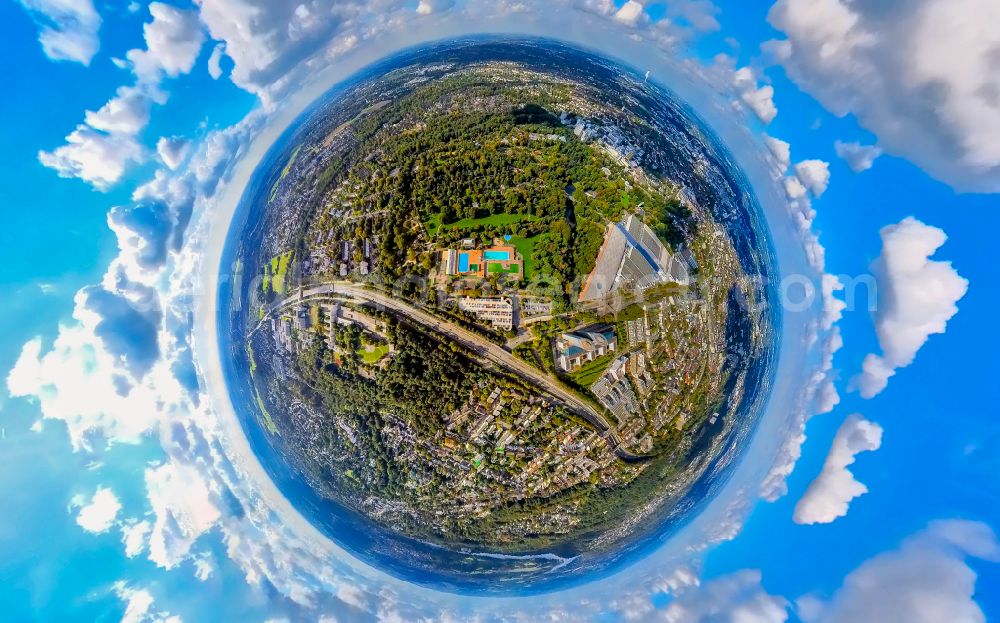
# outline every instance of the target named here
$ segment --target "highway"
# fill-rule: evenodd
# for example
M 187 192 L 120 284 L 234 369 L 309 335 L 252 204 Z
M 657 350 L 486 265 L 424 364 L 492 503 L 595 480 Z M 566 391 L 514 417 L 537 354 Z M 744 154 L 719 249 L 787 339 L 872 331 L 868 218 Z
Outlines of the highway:
M 320 298 L 343 298 L 363 301 L 405 317 L 449 338 L 477 355 L 484 361 L 502 367 L 549 394 L 559 402 L 594 426 L 619 457 L 629 462 L 637 462 L 647 459 L 620 448 L 621 438 L 616 428 L 590 404 L 539 369 L 519 359 L 503 348 L 481 336 L 454 323 L 434 316 L 418 307 L 379 291 L 346 281 L 337 281 L 308 287 L 294 292 L 281 301 L 273 303 L 270 309 L 272 313 L 281 308 Z

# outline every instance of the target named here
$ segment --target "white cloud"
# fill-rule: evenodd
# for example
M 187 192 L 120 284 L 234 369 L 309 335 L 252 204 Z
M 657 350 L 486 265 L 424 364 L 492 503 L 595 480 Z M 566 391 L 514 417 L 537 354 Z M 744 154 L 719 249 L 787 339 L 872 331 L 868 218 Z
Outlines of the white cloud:
M 383 22 L 404 5 L 403 0 L 385 0 L 379 3 L 377 12 L 366 8 L 366 3 L 356 0 L 318 0 L 308 3 L 257 2 L 250 0 L 200 0 L 199 5 L 200 16 L 213 39 L 224 43 L 226 53 L 234 63 L 231 78 L 235 84 L 268 100 L 273 90 L 287 84 L 289 73 L 308 70 L 307 61 L 321 53 L 348 47 L 362 34 L 368 36 L 378 29 L 373 27 Z
M 1000 4 L 993 0 L 914 0 L 904 12 L 890 10 L 878 0 L 777 0 L 769 14 L 770 24 L 784 32 L 788 39 L 766 45 L 796 83 L 837 116 L 855 114 L 861 126 L 877 135 L 880 147 L 889 153 L 908 158 L 933 176 L 961 190 L 1000 191 L 1000 72 L 996 72 L 1000 35 Z
M 884 227 L 880 232 L 883 244 L 882 254 L 870 265 L 878 286 L 879 304 L 873 318 L 882 355 L 868 354 L 863 363 L 863 371 L 852 381 L 863 397 L 870 398 L 881 392 L 898 369 L 910 365 L 918 352 L 931 335 L 945 332 L 947 323 L 958 311 L 956 304 L 967 292 L 969 282 L 960 276 L 949 262 L 930 259 L 948 238 L 942 230 L 909 217 L 897 224 Z
M 853 172 L 858 173 L 868 170 L 873 166 L 875 160 L 882 155 L 882 150 L 876 145 L 863 145 L 858 142 L 843 142 L 838 139 L 835 143 L 835 150 L 838 156 L 844 160 Z
M 744 67 L 737 70 L 733 77 L 733 83 L 741 100 L 757 117 L 765 125 L 770 123 L 776 117 L 778 110 L 773 101 L 774 91 L 772 85 L 759 85 L 757 77 L 751 67 Z
M 7 385 L 11 396 L 35 397 L 45 419 L 61 420 L 66 424 L 72 444 L 77 449 L 91 447 L 93 436 L 102 436 L 109 440 L 134 443 L 154 428 L 159 418 L 157 402 L 164 393 L 170 391 L 171 378 L 161 378 L 156 388 L 145 382 L 122 393 L 125 377 L 114 357 L 109 354 L 95 332 L 101 317 L 87 309 L 78 294 L 74 316 L 77 324 L 62 327 L 51 349 L 43 354 L 41 339 L 35 339 L 26 343 L 14 367 L 7 377 Z
M 816 415 L 830 412 L 840 401 L 834 385 L 835 375 L 833 368 L 833 357 L 843 346 L 843 341 L 838 327 L 834 326 L 824 337 L 820 349 L 821 361 L 818 368 L 809 379 L 798 402 L 795 406 L 788 436 L 779 451 L 774 463 L 761 484 L 760 496 L 767 501 L 774 502 L 787 494 L 787 478 L 793 471 L 801 455 L 801 448 L 806 439 L 805 430 L 807 422 Z
M 636 26 L 645 15 L 643 4 L 634 0 L 628 0 L 615 14 L 615 19 L 620 22 L 629 26 Z
M 100 44 L 98 34 L 101 24 L 101 18 L 95 9 L 91 0 L 20 0 L 21 5 L 28 10 L 39 27 L 39 40 L 45 53 L 50 59 L 72 61 L 88 65 L 98 51 Z
M 58 147 L 52 151 L 40 151 L 38 155 L 39 161 L 45 166 L 55 170 L 60 177 L 69 178 L 76 177 L 92 185 L 99 190 L 106 190 L 123 176 L 129 165 L 142 161 L 144 157 L 144 149 L 133 136 L 117 134 L 107 134 L 81 124 L 66 137 L 66 144 Z
M 420 0 L 416 10 L 419 15 L 428 15 L 448 10 L 454 6 L 455 2 L 454 0 Z
M 209 74 L 213 79 L 218 80 L 222 75 L 223 71 L 221 67 L 221 62 L 225 52 L 225 43 L 219 43 L 214 46 L 207 63 L 207 69 Z
M 106 190 L 120 180 L 131 165 L 143 161 L 146 151 L 137 138 L 149 122 L 151 105 L 165 103 L 166 97 L 159 84 L 164 75 L 175 76 L 190 71 L 200 49 L 204 36 L 195 12 L 180 10 L 165 4 L 153 2 L 149 7 L 153 20 L 144 25 L 145 50 L 135 49 L 127 53 L 137 80 L 137 85 L 120 87 L 109 101 L 97 111 L 86 111 L 84 123 L 66 137 L 66 143 L 51 151 L 40 151 L 38 157 L 43 165 L 53 169 L 62 177 L 76 177 L 101 190 Z
M 143 25 L 143 31 L 146 48 L 130 50 L 126 56 L 132 64 L 136 75 L 141 82 L 156 84 L 165 76 L 173 77 L 190 72 L 199 54 L 205 36 L 196 11 L 188 11 L 158 2 L 151 2 L 148 7 L 153 20 Z
M 140 90 L 134 87 L 122 87 L 117 90 L 116 95 L 97 111 L 85 111 L 85 123 L 92 128 L 109 134 L 134 135 L 147 125 L 149 118 L 150 101 L 148 96 Z
M 103 487 L 99 487 L 88 503 L 80 508 L 76 520 L 77 524 L 89 532 L 96 533 L 102 533 L 111 528 L 122 506 L 112 490 Z
M 206 557 L 199 557 L 194 561 L 195 569 L 195 577 L 200 581 L 204 582 L 211 578 L 215 573 L 215 567 L 211 561 Z
M 883 431 L 880 426 L 853 414 L 847 418 L 837 432 L 821 472 L 808 488 L 795 507 L 793 518 L 797 524 L 826 524 L 846 515 L 851 501 L 868 492 L 867 487 L 855 479 L 849 468 L 861 452 L 877 450 L 881 445 Z
M 823 274 L 821 284 L 821 293 L 824 305 L 823 306 L 824 311 L 822 319 L 822 326 L 824 330 L 829 330 L 842 318 L 843 312 L 847 307 L 847 303 L 840 299 L 836 298 L 835 293 L 843 291 L 845 286 L 839 277 L 831 274 Z
M 220 511 L 204 478 L 195 466 L 176 462 L 170 462 L 159 467 L 147 469 L 145 475 L 148 497 L 156 517 L 149 539 L 149 556 L 152 561 L 167 569 L 173 568 L 185 559 L 195 540 L 214 525 L 220 516 Z
M 829 184 L 830 176 L 829 163 L 821 160 L 812 159 L 803 161 L 796 164 L 794 168 L 796 175 L 803 185 L 817 198 L 821 196 L 826 190 Z
M 135 557 L 145 549 L 147 537 L 151 529 L 151 524 L 146 520 L 134 522 L 126 525 L 122 528 L 123 543 L 125 556 L 130 558 Z
M 766 135 L 764 137 L 765 144 L 776 161 L 776 167 L 777 171 L 781 176 L 788 169 L 791 163 L 790 144 L 787 142 L 777 138 Z
M 717 32 L 721 27 L 716 17 L 721 11 L 719 7 L 709 0 L 669 0 L 666 4 L 666 15 L 671 19 L 689 24 L 698 32 Z
M 190 141 L 182 137 L 162 137 L 157 142 L 156 149 L 161 161 L 171 170 L 176 170 L 189 154 L 190 150 Z
M 762 589 L 760 571 L 746 570 L 714 580 L 695 589 L 682 592 L 661 613 L 660 620 L 666 623 L 709 623 L 722 621 L 745 623 L 783 623 L 788 620 L 787 603 L 784 598 L 770 595 Z
M 1000 548 L 991 529 L 983 523 L 952 520 L 933 523 L 924 531 L 905 541 L 899 549 L 881 554 L 867 561 L 847 576 L 843 584 L 828 604 L 811 604 L 815 623 L 986 623 L 985 615 L 974 599 L 976 592 L 976 572 L 966 563 L 967 556 L 997 562 L 1000 558 Z
M 806 197 L 808 190 L 802 183 L 798 177 L 788 177 L 783 180 L 784 185 L 784 189 L 789 199 L 794 200 L 800 199 Z
M 160 611 L 154 608 L 155 601 L 152 595 L 148 590 L 135 588 L 123 582 L 117 582 L 114 586 L 115 593 L 126 605 L 125 611 L 122 616 L 121 623 L 181 623 L 181 619 L 168 613 Z

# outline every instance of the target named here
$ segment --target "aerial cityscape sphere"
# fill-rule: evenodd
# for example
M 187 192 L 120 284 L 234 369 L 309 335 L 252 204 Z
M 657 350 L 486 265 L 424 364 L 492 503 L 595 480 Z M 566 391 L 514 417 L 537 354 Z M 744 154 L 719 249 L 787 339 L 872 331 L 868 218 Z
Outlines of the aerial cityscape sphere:
M 719 487 L 749 441 L 767 395 L 777 343 L 771 243 L 753 192 L 730 154 L 691 110 L 652 78 L 607 58 L 542 39 L 478 38 L 427 45 L 378 62 L 322 96 L 283 134 L 257 168 L 231 225 L 223 259 L 218 323 L 224 372 L 233 403 L 258 458 L 281 491 L 317 527 L 359 558 L 404 579 L 451 591 L 492 592 L 545 590 L 603 573 L 640 557 L 693 517 Z

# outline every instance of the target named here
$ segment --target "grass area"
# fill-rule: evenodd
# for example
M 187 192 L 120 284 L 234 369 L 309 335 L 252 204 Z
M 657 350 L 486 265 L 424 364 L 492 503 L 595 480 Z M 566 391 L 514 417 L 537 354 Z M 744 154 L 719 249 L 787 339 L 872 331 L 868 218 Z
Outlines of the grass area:
M 295 148 L 288 161 L 283 169 L 280 177 L 283 178 L 287 176 L 295 162 L 301 148 L 301 144 Z
M 615 354 L 611 353 L 593 361 L 589 362 L 579 369 L 568 375 L 578 386 L 588 389 L 593 383 L 597 381 L 604 372 L 615 359 Z
M 512 236 L 508 244 L 515 248 L 522 258 L 523 270 L 523 278 L 528 281 L 532 277 L 534 269 L 534 245 L 547 234 L 543 234 L 528 238 L 517 236 Z
M 429 238 L 433 238 L 442 225 L 442 215 L 439 213 L 432 215 L 423 223 Z
M 322 333 L 320 318 L 320 308 L 318 304 L 312 304 L 310 308 L 310 314 L 311 322 L 313 329 L 316 333 Z
M 270 414 L 264 404 L 259 392 L 255 386 L 255 396 L 257 405 L 264 420 L 265 427 L 272 434 L 278 434 L 278 429 Z
M 289 251 L 273 258 L 268 267 L 265 268 L 265 292 L 269 286 L 277 295 L 284 295 L 286 291 L 286 278 L 288 269 L 291 263 L 293 252 Z M 270 279 L 268 284 L 268 275 L 270 275 Z
M 256 362 L 252 345 L 248 342 L 246 346 L 246 351 L 248 356 L 249 362 L 249 370 L 251 375 L 255 374 L 256 368 Z
M 280 182 L 288 175 L 298 155 L 302 145 L 298 145 L 295 149 L 283 169 L 280 176 L 272 185 L 269 195 L 269 202 L 273 201 L 276 196 Z
M 523 214 L 511 214 L 501 213 L 479 218 L 468 218 L 457 221 L 453 223 L 441 225 L 441 227 L 451 230 L 460 229 L 468 229 L 481 226 L 500 226 L 509 225 L 525 221 L 533 221 L 537 220 L 535 216 Z M 437 219 L 440 221 L 440 214 Z
M 368 365 L 376 363 L 388 354 L 390 347 L 388 344 L 365 345 L 357 351 L 357 353 L 363 362 Z
M 503 274 L 501 273 L 515 274 L 519 272 L 518 266 L 514 264 L 506 268 L 501 263 L 495 262 L 491 262 L 487 264 L 489 273 L 492 274 Z

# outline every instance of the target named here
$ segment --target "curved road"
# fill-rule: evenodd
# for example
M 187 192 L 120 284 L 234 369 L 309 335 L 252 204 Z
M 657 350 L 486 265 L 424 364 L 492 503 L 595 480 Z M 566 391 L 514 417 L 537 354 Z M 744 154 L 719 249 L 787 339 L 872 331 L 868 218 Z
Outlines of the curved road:
M 284 306 L 296 304 L 320 297 L 336 297 L 357 299 L 396 313 L 445 335 L 483 358 L 512 372 L 544 390 L 595 427 L 620 459 L 630 462 L 639 462 L 647 458 L 630 452 L 620 447 L 621 439 L 617 429 L 600 413 L 592 406 L 539 369 L 517 358 L 501 347 L 475 333 L 453 323 L 434 316 L 415 306 L 377 290 L 367 288 L 352 282 L 337 281 L 308 287 L 289 295 L 281 301 L 273 304 L 269 311 L 273 312 Z

